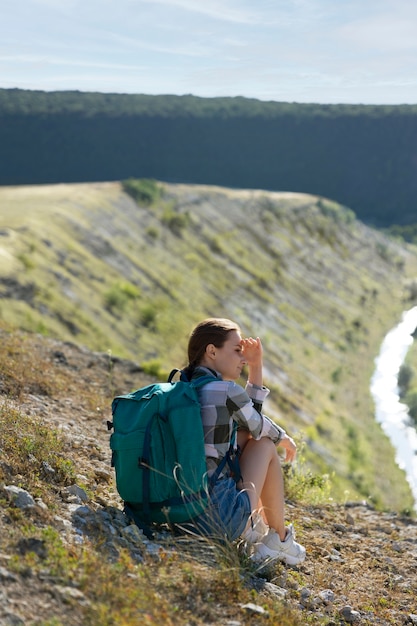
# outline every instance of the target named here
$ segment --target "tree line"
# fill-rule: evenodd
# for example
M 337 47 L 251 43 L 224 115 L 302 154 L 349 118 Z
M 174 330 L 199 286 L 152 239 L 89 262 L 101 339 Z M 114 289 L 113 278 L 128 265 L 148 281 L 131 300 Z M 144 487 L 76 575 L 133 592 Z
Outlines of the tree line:
M 0 88 L 0 185 L 6 185 L 123 180 L 129 178 L 151 178 L 171 182 L 197 183 L 270 190 L 306 192 L 331 198 L 351 208 L 359 218 L 375 226 L 407 225 L 417 223 L 417 106 L 329 105 L 269 102 L 243 98 L 201 98 L 193 96 L 163 96 L 69 92 L 47 92 Z

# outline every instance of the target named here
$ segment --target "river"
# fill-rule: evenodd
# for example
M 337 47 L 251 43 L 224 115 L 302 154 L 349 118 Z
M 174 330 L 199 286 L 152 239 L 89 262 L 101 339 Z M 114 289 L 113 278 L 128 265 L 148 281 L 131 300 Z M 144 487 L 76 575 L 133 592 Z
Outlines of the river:
M 399 401 L 398 376 L 400 368 L 413 341 L 413 333 L 417 327 L 417 306 L 403 313 L 401 322 L 387 334 L 381 346 L 380 352 L 375 361 L 375 370 L 371 382 L 371 392 L 375 405 L 375 417 L 391 441 L 396 451 L 396 462 L 405 472 L 413 494 L 415 503 L 415 507 L 417 511 L 417 432 L 408 415 L 408 407 Z

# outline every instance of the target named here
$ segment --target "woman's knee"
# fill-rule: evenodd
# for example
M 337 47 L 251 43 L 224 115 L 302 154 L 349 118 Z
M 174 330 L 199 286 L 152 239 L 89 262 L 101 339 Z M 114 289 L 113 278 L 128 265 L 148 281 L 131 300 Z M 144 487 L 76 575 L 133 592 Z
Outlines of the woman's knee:
M 251 454 L 261 455 L 266 458 L 273 458 L 277 453 L 276 447 L 274 443 L 269 437 L 263 437 L 258 440 L 252 439 L 248 442 L 247 446 L 247 450 L 251 450 Z

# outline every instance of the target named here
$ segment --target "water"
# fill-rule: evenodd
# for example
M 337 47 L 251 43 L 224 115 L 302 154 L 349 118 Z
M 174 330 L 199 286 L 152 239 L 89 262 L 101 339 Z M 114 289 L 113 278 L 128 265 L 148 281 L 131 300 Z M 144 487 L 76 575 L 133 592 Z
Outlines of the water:
M 387 334 L 382 344 L 379 355 L 375 361 L 375 370 L 371 382 L 371 391 L 375 404 L 375 417 L 391 441 L 396 451 L 396 462 L 405 472 L 414 497 L 415 507 L 417 511 L 417 432 L 408 415 L 408 410 L 406 405 L 399 401 L 398 376 L 400 368 L 413 341 L 412 334 L 417 327 L 417 306 L 403 313 L 402 321 Z

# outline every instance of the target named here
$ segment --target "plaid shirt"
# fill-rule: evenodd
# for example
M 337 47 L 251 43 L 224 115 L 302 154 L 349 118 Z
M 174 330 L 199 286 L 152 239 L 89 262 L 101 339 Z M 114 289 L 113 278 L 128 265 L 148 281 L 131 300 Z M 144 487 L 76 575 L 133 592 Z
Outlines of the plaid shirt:
M 219 373 L 205 367 L 199 366 L 194 371 L 193 378 L 213 374 L 213 380 L 197 390 L 200 402 L 205 442 L 205 450 L 209 471 L 215 468 L 228 451 L 231 444 L 234 422 L 241 428 L 249 431 L 254 439 L 258 440 L 262 437 L 268 437 L 277 443 L 286 432 L 261 412 L 263 402 L 269 393 L 269 389 L 254 385 L 248 382 L 245 389 L 232 381 L 224 381 Z

